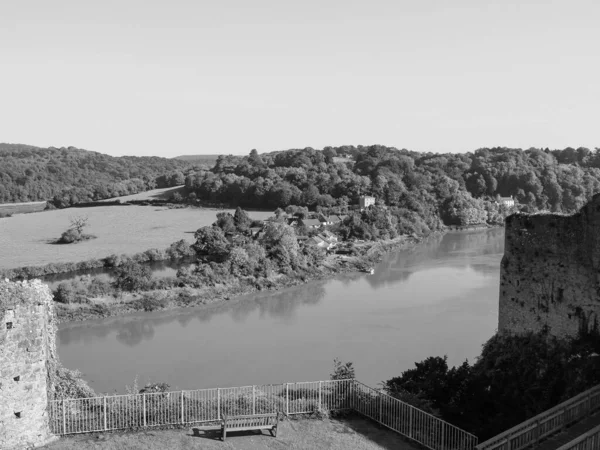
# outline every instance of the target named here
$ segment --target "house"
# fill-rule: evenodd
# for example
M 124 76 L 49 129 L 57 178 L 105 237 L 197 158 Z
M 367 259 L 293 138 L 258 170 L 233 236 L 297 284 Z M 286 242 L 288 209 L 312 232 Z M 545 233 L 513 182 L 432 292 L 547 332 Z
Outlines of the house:
M 305 241 L 305 245 L 314 245 L 321 248 L 326 248 L 328 244 L 321 238 L 318 236 L 313 236 Z
M 515 205 L 515 201 L 512 196 L 508 197 L 499 197 L 498 202 L 500 205 L 508 207 L 514 207 Z
M 262 230 L 262 228 L 260 227 L 251 227 L 250 229 L 249 227 L 250 236 L 253 238 L 257 238 Z
M 375 205 L 375 197 L 371 196 L 360 196 L 359 199 L 359 205 L 361 209 L 363 209 L 367 208 L 372 205 Z
M 321 227 L 322 223 L 317 219 L 299 219 L 298 224 L 306 226 L 308 228 L 317 228 Z
M 327 230 L 324 230 L 324 231 L 318 234 L 318 236 L 325 240 L 327 240 L 333 243 L 337 243 L 338 239 L 338 237 L 333 233 Z
M 305 241 L 305 245 L 314 245 L 318 247 L 322 248 L 326 250 L 330 250 L 336 246 L 336 243 L 331 241 L 328 239 L 324 239 L 321 235 L 317 235 L 310 238 Z
M 331 223 L 329 224 L 333 224 L 341 222 L 343 219 L 338 215 L 331 215 L 328 217 L 328 221 Z

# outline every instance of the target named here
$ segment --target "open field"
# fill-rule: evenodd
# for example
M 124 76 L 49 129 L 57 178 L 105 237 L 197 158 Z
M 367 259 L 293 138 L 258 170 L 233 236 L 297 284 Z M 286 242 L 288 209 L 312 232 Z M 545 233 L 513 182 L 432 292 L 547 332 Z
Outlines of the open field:
M 99 203 L 106 202 L 112 202 L 116 200 L 120 200 L 122 202 L 134 201 L 155 200 L 169 200 L 173 194 L 182 190 L 185 186 L 181 186 L 158 189 L 151 190 L 142 192 L 135 194 L 101 200 L 100 199 Z
M 196 162 L 201 164 L 205 164 L 211 166 L 211 167 L 215 165 L 218 157 L 222 155 L 216 154 L 210 154 L 208 155 L 183 155 L 175 157 L 174 159 L 178 159 L 180 160 Z
M 18 214 L 36 212 L 45 210 L 46 205 L 46 201 L 41 201 L 37 202 L 11 203 L 0 204 L 0 216 L 3 215 Z
M 67 437 L 43 447 L 48 450 L 135 449 L 145 450 L 182 449 L 225 450 L 225 449 L 266 450 L 292 449 L 298 450 L 413 450 L 417 448 L 407 443 L 399 435 L 360 418 L 352 418 L 341 420 L 287 420 L 280 423 L 276 439 L 266 431 L 259 435 L 257 431 L 229 433 L 225 442 L 220 441 L 220 432 L 207 427 L 196 427 L 171 430 L 151 430 L 127 433 L 97 433 Z
M 175 241 L 183 239 L 193 243 L 194 233 L 198 228 L 212 224 L 215 220 L 218 212 L 230 210 L 191 208 L 170 209 L 166 207 L 148 206 L 103 206 L 87 208 L 73 208 L 40 212 L 15 216 L 8 218 L 0 218 L 0 269 L 14 268 L 25 266 L 41 266 L 49 263 L 74 262 L 106 257 L 112 254 L 133 254 L 152 248 L 164 249 Z M 70 217 L 83 216 L 89 217 L 89 226 L 84 231 L 98 238 L 74 244 L 62 245 L 51 244 L 70 226 Z M 254 211 L 249 213 L 253 219 L 262 219 L 273 215 L 270 211 Z

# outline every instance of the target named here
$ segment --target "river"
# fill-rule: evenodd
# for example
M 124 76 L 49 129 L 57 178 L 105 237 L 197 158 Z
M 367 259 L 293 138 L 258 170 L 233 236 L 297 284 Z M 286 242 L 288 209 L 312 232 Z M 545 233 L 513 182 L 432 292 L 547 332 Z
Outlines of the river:
M 294 288 L 245 296 L 237 300 L 204 307 L 149 313 L 60 325 L 57 338 L 58 352 L 65 367 L 82 370 L 85 378 L 97 392 L 120 393 L 138 376 L 141 386 L 147 382 L 168 382 L 174 390 L 328 379 L 335 357 L 355 363 L 357 379 L 372 386 L 398 375 L 426 357 L 447 355 L 450 366 L 460 364 L 466 359 L 472 361 L 480 352 L 481 346 L 497 329 L 499 269 L 504 243 L 503 228 L 482 231 L 453 232 L 431 238 L 413 249 L 389 254 L 376 266 L 374 275 L 364 274 L 344 275 L 324 282 L 312 282 Z

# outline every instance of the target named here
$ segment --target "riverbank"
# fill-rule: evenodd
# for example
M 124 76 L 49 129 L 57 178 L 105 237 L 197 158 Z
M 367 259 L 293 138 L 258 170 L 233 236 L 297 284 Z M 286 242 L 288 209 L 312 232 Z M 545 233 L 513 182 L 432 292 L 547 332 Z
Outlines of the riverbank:
M 232 277 L 227 280 L 210 286 L 194 287 L 184 286 L 131 293 L 123 293 L 117 298 L 105 295 L 92 298 L 86 303 L 55 303 L 57 317 L 60 323 L 86 320 L 125 315 L 142 311 L 158 311 L 189 307 L 206 306 L 221 302 L 235 301 L 237 297 L 261 291 L 270 291 L 283 289 L 314 281 L 328 279 L 335 275 L 361 272 L 379 262 L 386 253 L 410 248 L 421 242 L 422 238 L 404 236 L 383 241 L 355 243 L 356 256 L 329 254 L 320 267 L 302 272 L 285 275 L 279 274 L 259 279 L 251 277 Z

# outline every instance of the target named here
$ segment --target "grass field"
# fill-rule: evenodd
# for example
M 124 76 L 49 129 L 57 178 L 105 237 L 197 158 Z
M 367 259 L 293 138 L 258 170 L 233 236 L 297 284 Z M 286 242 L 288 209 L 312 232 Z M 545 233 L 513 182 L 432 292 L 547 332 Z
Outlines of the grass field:
M 193 449 L 216 450 L 222 449 L 267 450 L 275 449 L 307 450 L 414 450 L 418 447 L 410 445 L 394 432 L 377 426 L 372 422 L 358 418 L 341 420 L 289 420 L 281 422 L 278 428 L 277 438 L 273 437 L 267 432 L 260 434 L 256 431 L 229 433 L 225 442 L 220 441 L 220 431 L 206 430 L 201 427 L 192 427 L 188 429 L 170 430 L 150 430 L 127 433 L 96 433 L 63 438 L 42 448 L 50 450 L 75 450 L 104 449 L 108 450 L 127 449 L 153 450 L 174 449 Z
M 176 192 L 183 190 L 184 186 L 179 186 L 175 187 L 172 187 L 160 189 L 156 189 L 135 194 L 101 200 L 98 202 L 111 202 L 116 200 L 120 200 L 122 202 L 132 201 L 151 200 L 169 200 L 172 195 Z
M 234 211 L 196 208 L 169 209 L 165 207 L 149 206 L 103 206 L 87 208 L 72 208 L 17 215 L 9 218 L 0 218 L 0 270 L 25 266 L 41 266 L 49 263 L 66 262 L 75 262 L 104 257 L 114 254 L 133 254 L 152 248 L 164 249 L 175 241 L 183 239 L 193 243 L 193 234 L 198 228 L 212 224 L 216 219 L 216 214 L 221 211 Z M 70 226 L 70 217 L 83 216 L 89 217 L 89 227 L 84 231 L 98 238 L 74 244 L 62 245 L 51 244 Z M 261 219 L 271 216 L 272 212 L 263 211 L 259 212 L 254 211 L 249 213 L 252 218 Z
M 11 203 L 0 204 L 0 216 L 5 215 L 9 215 L 27 213 L 42 211 L 46 208 L 46 201 L 41 201 L 39 202 Z

